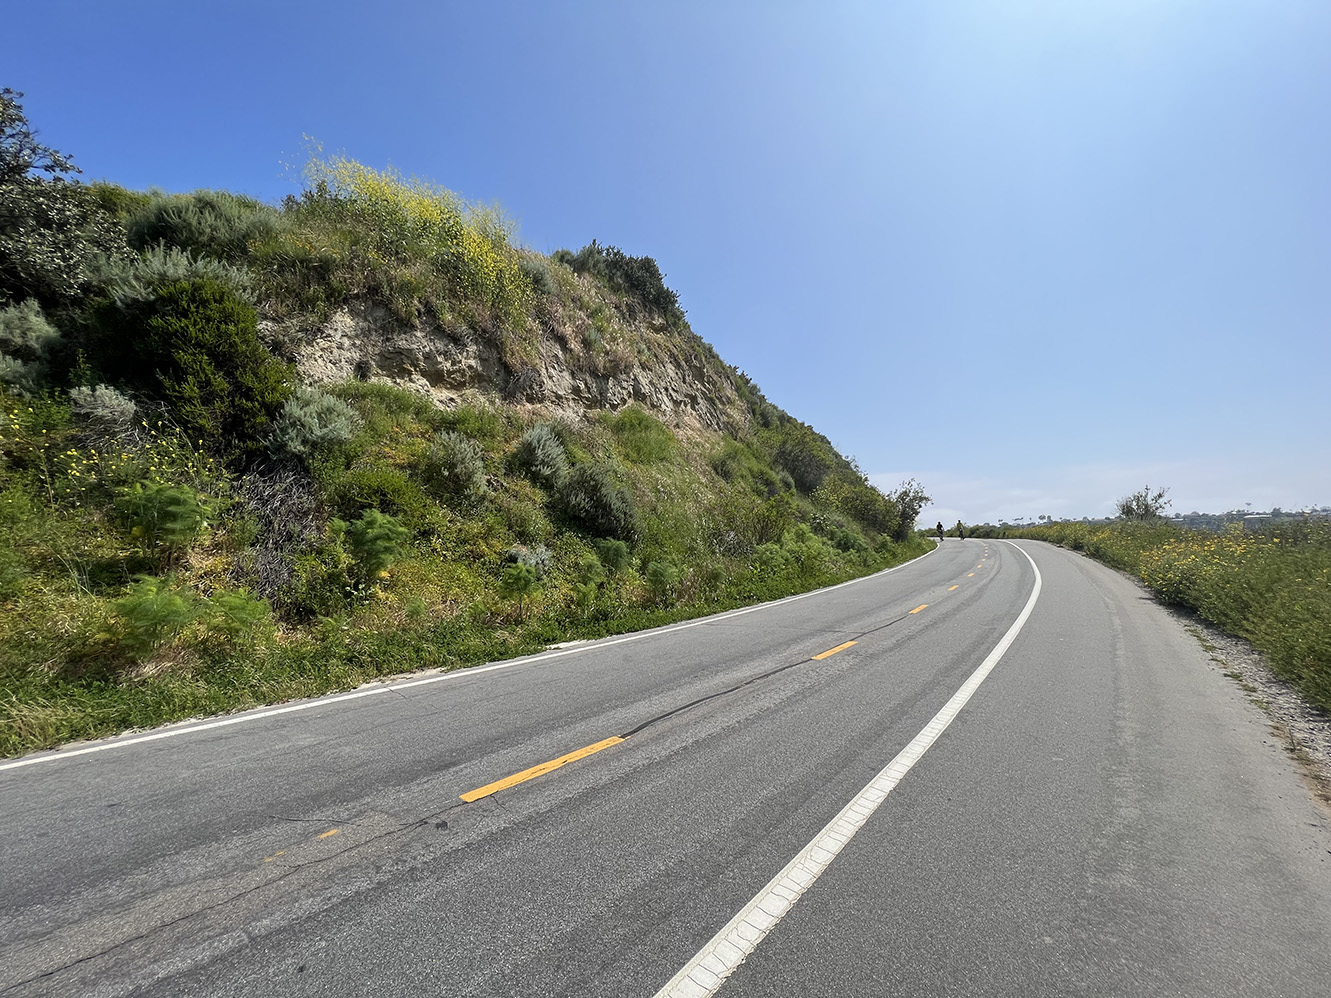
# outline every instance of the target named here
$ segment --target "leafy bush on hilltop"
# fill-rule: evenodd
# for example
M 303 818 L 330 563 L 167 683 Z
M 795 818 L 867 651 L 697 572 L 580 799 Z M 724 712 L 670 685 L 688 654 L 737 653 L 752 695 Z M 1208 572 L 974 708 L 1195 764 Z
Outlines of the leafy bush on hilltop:
M 553 254 L 553 260 L 569 267 L 576 273 L 591 275 L 613 290 L 627 295 L 648 311 L 664 317 L 669 324 L 680 326 L 685 324 L 685 314 L 678 301 L 678 294 L 666 286 L 657 262 L 649 256 L 631 257 L 615 246 L 602 246 L 594 239 L 576 253 L 562 249 Z
M 274 209 L 253 199 L 221 191 L 200 190 L 190 194 L 170 195 L 152 192 L 147 203 L 128 219 L 127 238 L 131 247 L 142 250 L 158 247 L 173 247 L 197 256 L 228 262 L 240 261 L 248 255 L 251 244 L 274 236 L 280 229 L 280 216 Z

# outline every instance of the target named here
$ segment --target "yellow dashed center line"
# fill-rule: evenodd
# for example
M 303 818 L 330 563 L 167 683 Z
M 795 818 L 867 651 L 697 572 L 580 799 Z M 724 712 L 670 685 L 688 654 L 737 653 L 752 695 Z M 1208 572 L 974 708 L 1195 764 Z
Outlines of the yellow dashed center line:
M 968 577 L 973 577 L 975 573 L 973 572 L 969 573 L 968 572 Z
M 959 585 L 954 585 L 948 588 L 949 592 L 959 588 Z
M 623 737 L 615 736 L 575 751 L 460 795 L 460 799 L 466 802 L 472 802 L 553 771 L 569 763 L 585 757 L 624 741 Z
M 844 643 L 817 655 L 812 656 L 812 660 L 823 660 L 832 656 L 856 644 L 856 641 L 848 641 Z
M 458 796 L 467 803 L 476 801 L 558 769 L 569 763 L 582 759 L 624 741 L 624 737 L 614 736 L 509 776 Z M 820 661 L 828 658 L 857 644 L 853 639 L 814 656 L 810 660 Z M 930 604 L 922 604 L 908 612 L 915 615 L 927 608 Z M 339 829 L 333 829 L 320 835 L 320 840 L 338 833 Z M 265 862 L 284 854 L 279 852 L 272 857 L 266 858 Z M 953 585 L 948 591 L 958 589 L 959 585 Z
M 263 862 L 267 863 L 272 861 L 286 854 L 285 850 L 279 851 L 272 855 L 264 858 Z
M 320 840 L 329 838 L 339 833 L 339 829 L 335 828 L 316 836 Z

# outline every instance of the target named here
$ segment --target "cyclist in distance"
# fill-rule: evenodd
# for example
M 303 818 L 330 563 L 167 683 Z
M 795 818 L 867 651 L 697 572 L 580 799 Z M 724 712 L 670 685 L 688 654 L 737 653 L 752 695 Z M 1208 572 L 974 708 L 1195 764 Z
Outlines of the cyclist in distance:
M 945 530 L 940 520 L 938 523 L 936 528 L 938 536 L 939 544 L 943 542 Z

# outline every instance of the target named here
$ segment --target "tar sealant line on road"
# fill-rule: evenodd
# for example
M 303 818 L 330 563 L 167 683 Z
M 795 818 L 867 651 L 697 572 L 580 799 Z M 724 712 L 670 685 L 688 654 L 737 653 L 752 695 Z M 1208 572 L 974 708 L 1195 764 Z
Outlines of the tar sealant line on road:
M 911 614 L 906 614 L 858 634 L 854 640 L 849 640 L 827 651 L 783 665 L 747 679 L 729 688 L 706 695 L 648 719 L 620 735 L 609 738 L 545 763 L 540 764 L 472 791 L 461 794 L 460 799 L 470 803 L 555 770 L 570 762 L 575 761 L 622 742 L 655 724 L 702 704 L 731 694 L 748 686 L 812 661 L 822 661 L 855 645 L 866 636 L 905 620 Z
M 1012 544 L 1028 559 L 1035 573 L 1034 587 L 1021 613 L 982 663 L 925 727 L 833 819 L 724 926 L 657 993 L 655 998 L 707 998 L 715 993 L 806 892 L 952 722 L 1007 651 L 1030 616 L 1042 589 L 1042 578 L 1033 558 L 1016 544 Z
M 473 666 L 412 680 L 370 686 L 349 692 L 277 707 L 246 712 L 202 723 L 187 722 L 143 735 L 119 737 L 79 748 L 57 749 L 0 764 L 0 772 L 104 752 L 326 706 L 330 706 L 415 687 L 462 679 L 489 672 L 542 662 L 688 629 L 780 606 L 874 579 L 914 564 L 933 553 L 932 549 L 918 557 L 883 571 L 812 591 L 652 630 L 642 631 L 482 666 Z

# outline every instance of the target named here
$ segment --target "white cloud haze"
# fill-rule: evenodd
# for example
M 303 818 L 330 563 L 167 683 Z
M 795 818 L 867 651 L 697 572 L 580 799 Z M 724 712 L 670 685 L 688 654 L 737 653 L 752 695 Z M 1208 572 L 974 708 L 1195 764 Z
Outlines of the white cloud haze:
M 1222 512 L 1252 504 L 1252 508 L 1264 510 L 1277 506 L 1287 509 L 1331 505 L 1331 452 L 1309 453 L 1305 461 L 1291 462 L 1288 455 L 1236 457 L 1232 462 L 1196 459 L 1134 463 L 1099 462 L 1037 469 L 1005 475 L 959 475 L 955 472 L 924 469 L 870 474 L 871 482 L 886 492 L 912 476 L 922 484 L 934 501 L 921 512 L 919 523 L 926 526 L 940 520 L 946 524 L 1033 520 L 1044 514 L 1057 519 L 1113 516 L 1116 499 L 1148 485 L 1169 488 L 1170 512 Z

